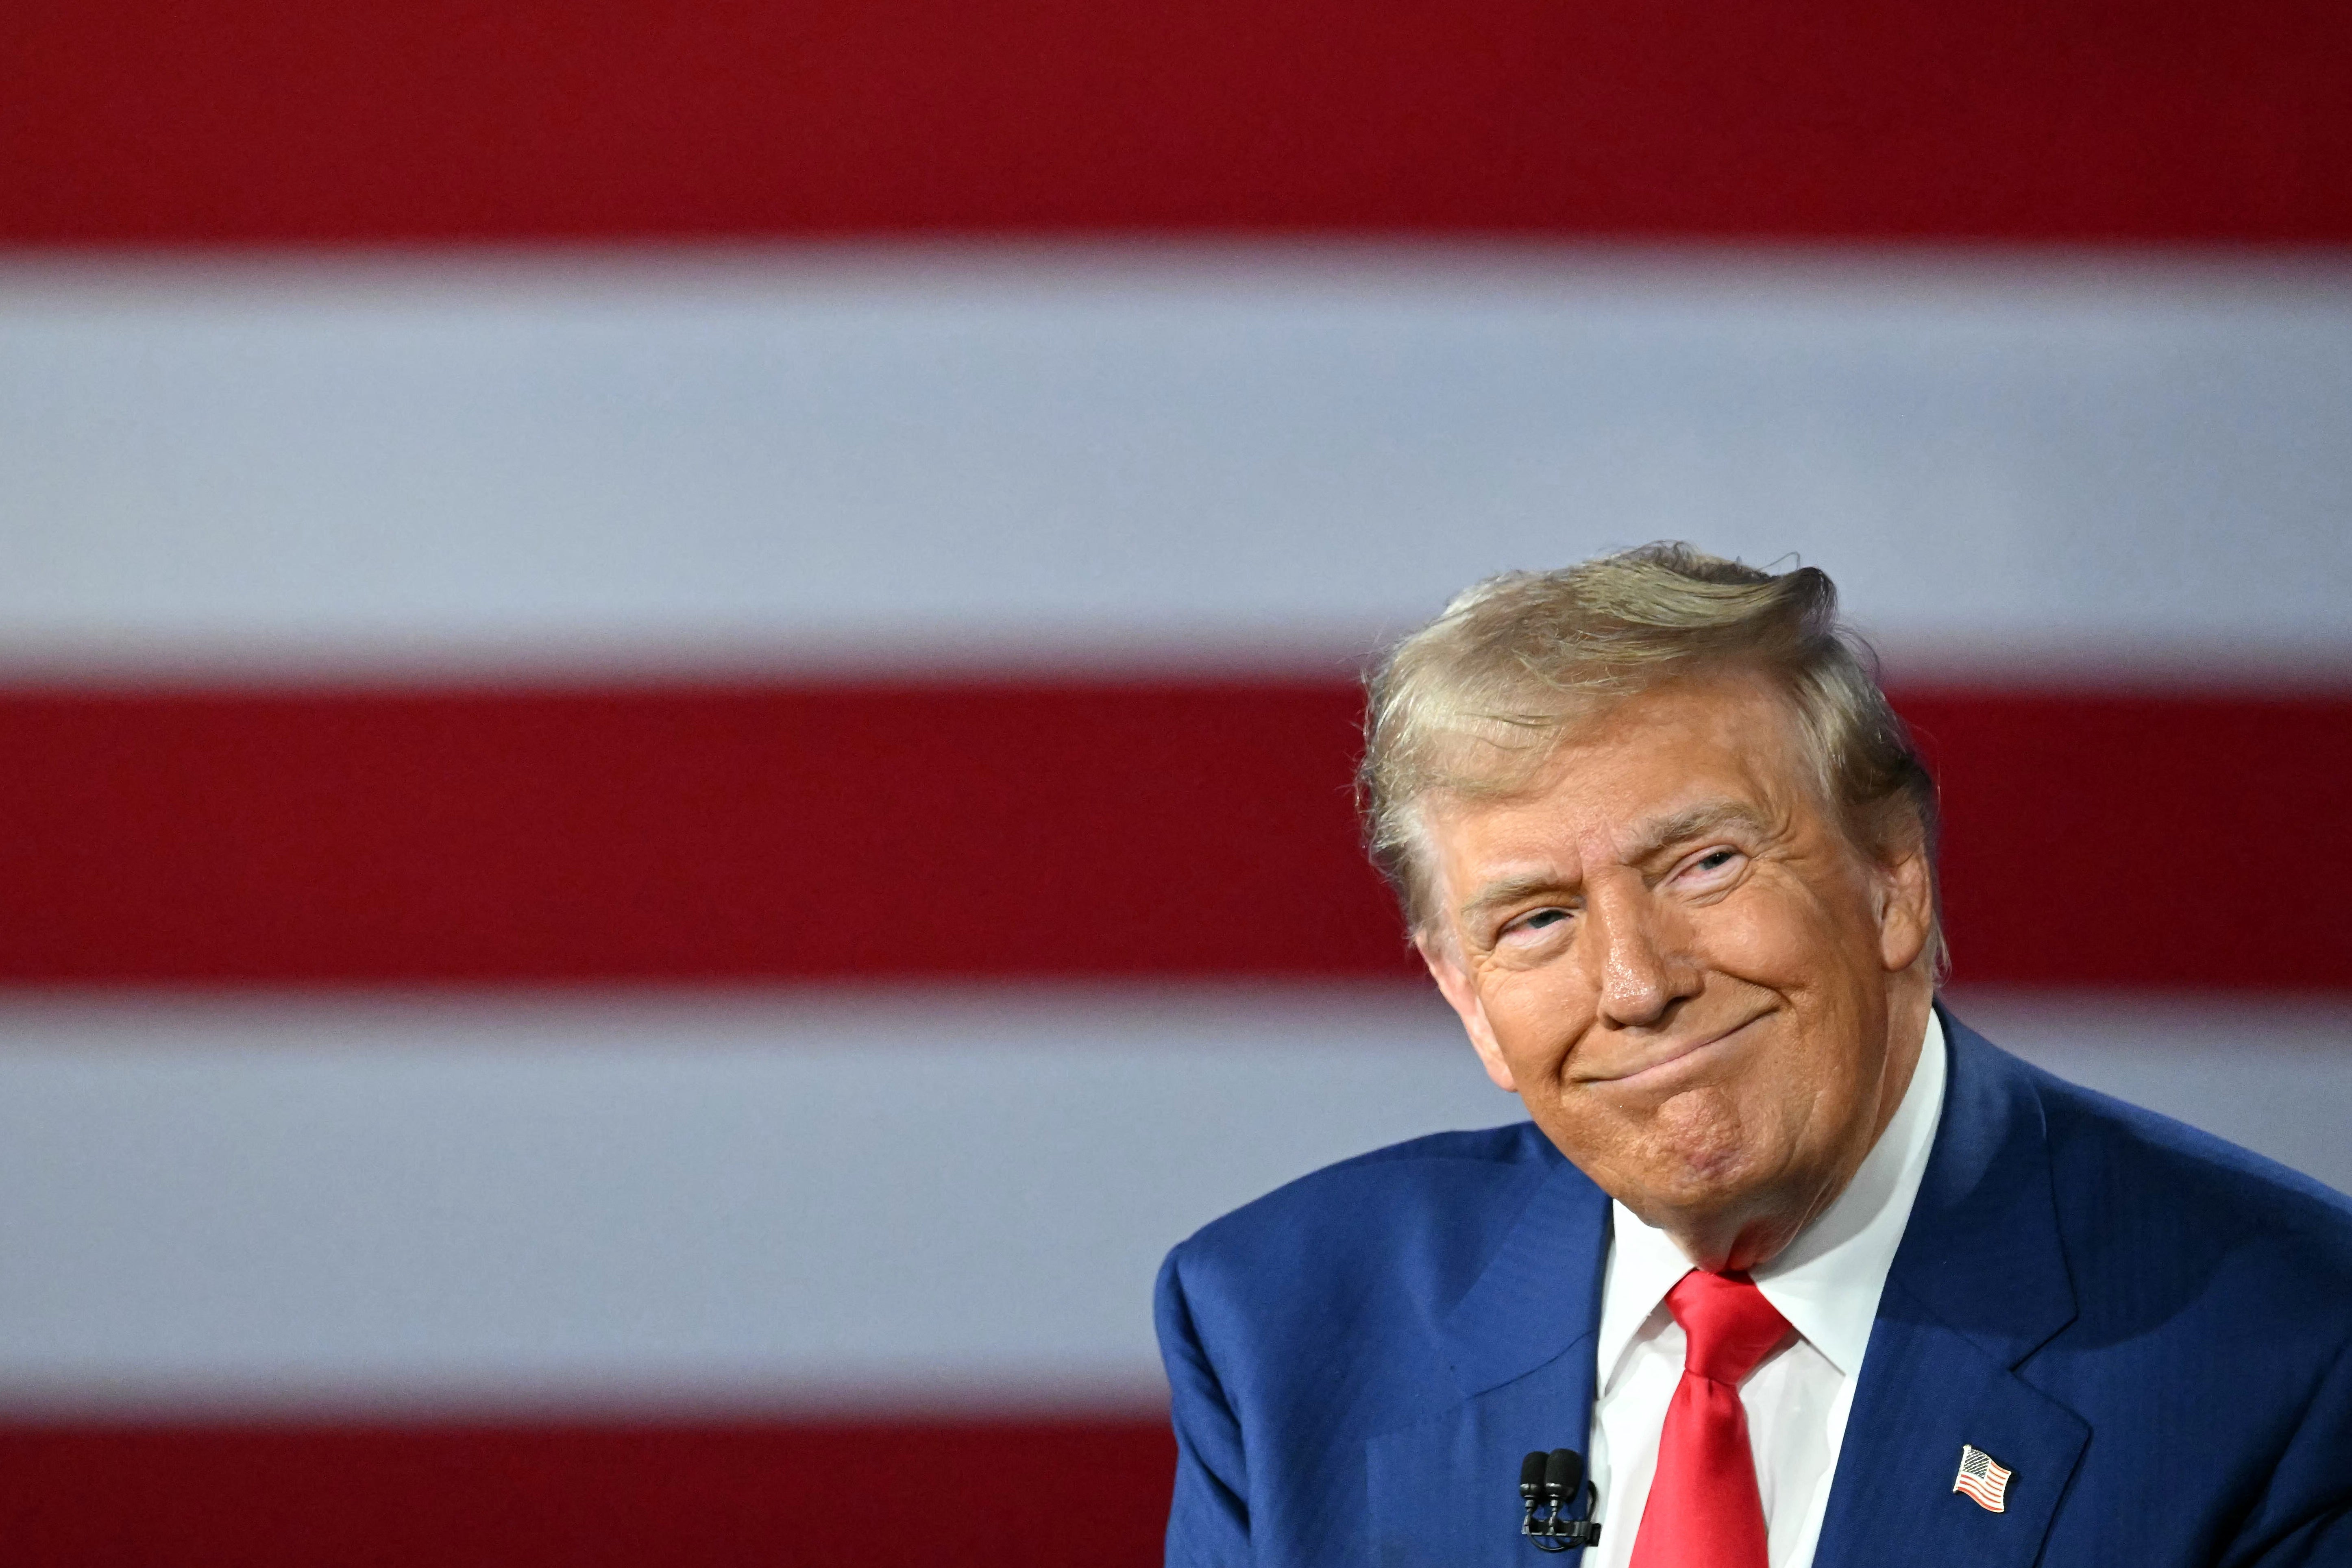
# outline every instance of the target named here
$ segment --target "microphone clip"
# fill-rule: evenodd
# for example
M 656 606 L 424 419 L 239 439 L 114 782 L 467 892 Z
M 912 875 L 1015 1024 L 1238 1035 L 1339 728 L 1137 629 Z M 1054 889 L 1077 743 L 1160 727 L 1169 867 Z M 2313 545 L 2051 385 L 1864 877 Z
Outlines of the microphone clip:
M 1586 1479 L 1583 1457 L 1573 1450 L 1562 1448 L 1550 1451 L 1531 1451 L 1524 1458 L 1518 1488 L 1526 1508 L 1520 1532 L 1546 1553 L 1561 1553 L 1600 1543 L 1601 1525 L 1589 1517 L 1598 1500 L 1597 1489 Z M 1564 1517 L 1571 1504 L 1578 1510 L 1574 1517 Z

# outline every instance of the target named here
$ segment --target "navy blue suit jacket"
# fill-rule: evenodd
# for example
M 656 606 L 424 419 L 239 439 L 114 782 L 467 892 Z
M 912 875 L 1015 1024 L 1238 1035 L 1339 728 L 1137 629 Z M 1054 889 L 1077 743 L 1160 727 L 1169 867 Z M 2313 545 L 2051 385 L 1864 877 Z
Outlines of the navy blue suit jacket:
M 1949 1086 L 1930 1162 L 1883 1296 L 1854 1399 L 1815 1562 L 1820 1567 L 2066 1565 L 2352 1564 L 2352 1203 L 2325 1187 L 2195 1131 L 2063 1082 L 2003 1053 L 1947 1016 Z M 1181 1454 L 1167 1550 L 1171 1565 L 1528 1567 L 1551 1562 L 1517 1534 L 1518 1460 L 1528 1449 L 1587 1447 L 1610 1200 L 1529 1124 L 1420 1139 L 1323 1170 L 1213 1223 L 1173 1250 L 1160 1277 L 1157 1310 Z M 1990 1513 L 1951 1488 L 1965 1443 L 2012 1470 L 2005 1513 Z

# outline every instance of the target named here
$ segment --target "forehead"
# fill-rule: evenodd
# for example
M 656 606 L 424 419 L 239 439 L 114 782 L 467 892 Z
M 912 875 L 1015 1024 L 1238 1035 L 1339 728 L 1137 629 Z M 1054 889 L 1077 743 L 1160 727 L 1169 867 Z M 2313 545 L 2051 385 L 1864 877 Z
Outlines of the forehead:
M 1574 722 L 1523 786 L 1498 796 L 1452 796 L 1432 802 L 1425 819 L 1430 845 L 1448 869 L 1463 869 L 1461 863 L 1540 856 L 1554 860 L 1634 851 L 1649 829 L 1696 808 L 1734 805 L 1769 820 L 1810 808 L 1816 791 L 1790 705 L 1760 676 L 1729 674 L 1675 681 L 1615 701 Z

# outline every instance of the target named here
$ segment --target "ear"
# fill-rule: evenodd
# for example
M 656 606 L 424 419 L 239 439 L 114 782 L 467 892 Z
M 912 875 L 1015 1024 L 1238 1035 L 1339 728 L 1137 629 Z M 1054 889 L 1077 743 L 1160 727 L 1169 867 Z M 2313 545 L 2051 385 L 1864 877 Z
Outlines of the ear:
M 1924 844 L 1914 841 L 1898 851 L 1897 858 L 1880 867 L 1876 899 L 1882 964 L 1888 973 L 1899 973 L 1913 967 L 1926 949 L 1933 921 L 1933 884 Z
M 1507 1092 L 1517 1093 L 1514 1078 L 1497 1043 L 1470 975 L 1451 947 L 1441 937 L 1417 936 L 1414 943 L 1443 995 L 1456 1013 L 1491 1081 Z

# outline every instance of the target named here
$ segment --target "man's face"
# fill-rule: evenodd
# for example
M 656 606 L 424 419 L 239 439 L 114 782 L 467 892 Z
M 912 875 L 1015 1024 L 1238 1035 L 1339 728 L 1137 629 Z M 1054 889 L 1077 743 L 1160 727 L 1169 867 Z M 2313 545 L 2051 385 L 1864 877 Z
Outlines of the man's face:
M 1923 854 L 1880 866 L 1851 845 L 1822 797 L 1788 707 L 1760 678 L 1729 674 L 1675 681 L 1605 707 L 1569 731 L 1547 769 L 1524 792 L 1502 800 L 1433 800 L 1426 816 L 1439 931 L 1423 952 L 1496 1083 L 1519 1094 L 1536 1122 L 1577 1165 L 1647 1222 L 1670 1230 L 1701 1265 L 1745 1268 L 1771 1257 L 1843 1190 L 1898 1103 L 1916 1058 L 1930 993 L 1922 964 L 1931 901 Z

